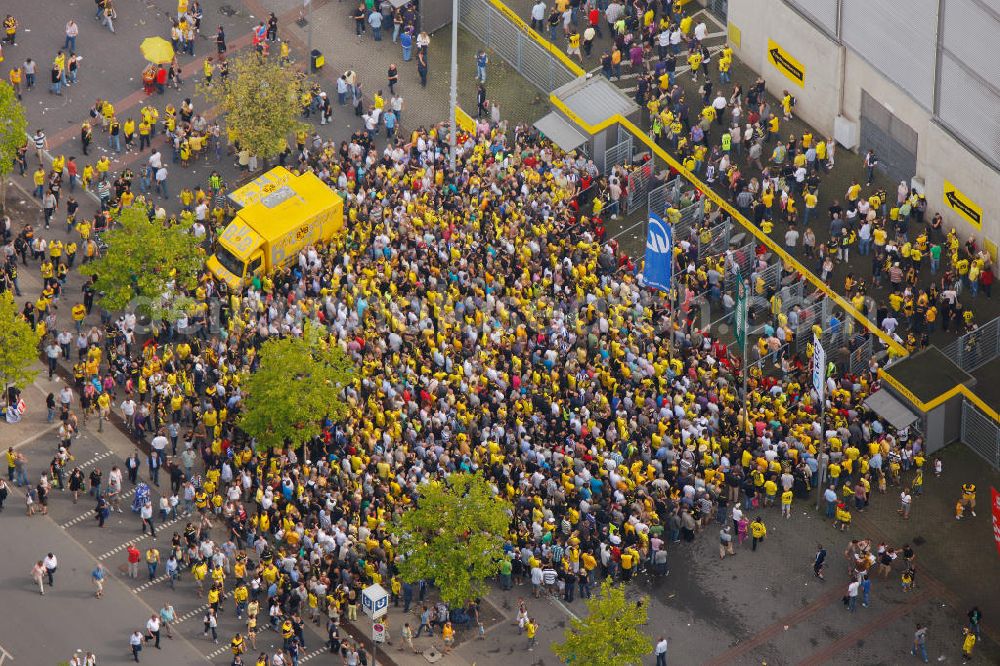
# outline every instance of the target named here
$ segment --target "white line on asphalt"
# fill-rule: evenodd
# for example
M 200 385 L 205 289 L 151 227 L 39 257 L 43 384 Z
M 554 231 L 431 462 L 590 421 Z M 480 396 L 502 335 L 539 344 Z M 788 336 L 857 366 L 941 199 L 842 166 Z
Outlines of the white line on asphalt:
M 696 12 L 691 16 L 696 16 L 699 14 L 704 14 L 705 18 L 706 18 L 717 26 L 722 29 L 724 29 L 727 27 L 717 19 L 714 14 L 706 9 L 702 9 L 700 12 Z
M 561 609 L 568 615 L 574 619 L 579 620 L 580 618 L 561 601 L 557 598 L 552 596 L 548 596 L 547 598 L 549 602 Z
M 206 655 L 206 659 L 210 661 L 216 657 L 220 656 L 230 648 L 227 646 L 223 646 Z
M 127 547 L 152 536 L 149 534 L 143 534 L 138 537 L 128 541 L 103 554 L 98 557 L 99 560 L 104 560 L 117 553 L 124 551 Z M 161 531 L 169 527 L 184 518 L 184 516 L 178 516 L 178 517 L 164 523 L 159 524 L 157 527 Z
M 61 528 L 66 529 L 82 522 L 88 518 L 94 518 L 95 512 L 91 510 L 76 517 L 60 525 Z M 121 500 L 125 500 L 131 497 L 135 491 L 134 487 L 121 495 Z
M 323 647 L 317 649 L 310 653 L 300 658 L 299 663 L 311 660 L 313 658 L 319 656 L 324 653 L 328 651 L 328 647 Z
M 30 443 L 52 431 L 58 428 L 60 424 L 53 424 L 25 439 L 13 446 L 15 450 L 25 445 Z
M 83 463 L 79 466 L 81 470 L 94 464 L 106 458 L 114 455 L 114 451 L 108 450 L 91 458 L 91 459 Z
M 164 574 L 152 580 L 150 580 L 136 587 L 132 588 L 132 593 L 137 593 L 143 591 L 168 579 L 170 575 Z
M 210 604 L 207 603 L 189 612 L 178 617 L 173 624 L 174 627 L 203 613 L 209 608 Z

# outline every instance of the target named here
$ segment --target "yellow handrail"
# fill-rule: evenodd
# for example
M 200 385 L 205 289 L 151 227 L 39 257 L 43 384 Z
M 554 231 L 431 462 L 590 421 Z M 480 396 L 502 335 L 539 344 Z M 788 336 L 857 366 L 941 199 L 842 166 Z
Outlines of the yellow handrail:
M 834 301 L 837 305 L 861 323 L 865 328 L 884 342 L 892 354 L 904 358 L 907 354 L 906 349 L 880 329 L 857 309 L 818 278 L 790 255 L 772 239 L 761 231 L 728 202 L 722 198 L 658 145 L 643 131 L 622 115 L 616 114 L 596 125 L 590 125 L 567 107 L 564 102 L 554 95 L 550 95 L 550 102 L 582 128 L 593 135 L 615 124 L 620 124 L 627 129 L 656 155 L 696 187 L 716 205 L 736 220 L 787 265 L 791 266 L 800 273 L 819 290 Z
M 743 227 L 787 265 L 792 267 L 814 286 L 885 344 L 891 354 L 901 358 L 909 355 L 906 349 L 883 331 L 850 303 L 829 287 L 724 199 L 716 193 L 652 140 L 647 134 L 624 116 L 616 114 L 597 124 L 589 124 L 567 107 L 563 101 L 550 93 L 550 102 L 582 129 L 593 135 L 617 123 L 626 128 L 652 152 L 696 187 L 716 205 L 740 223 Z M 964 384 L 959 384 L 926 402 L 917 398 L 915 394 L 881 368 L 878 375 L 922 412 L 928 412 L 960 393 L 995 422 L 1000 424 L 1000 415 Z M 541 47 L 554 56 L 575 75 L 584 76 L 588 73 L 558 48 L 534 30 L 500 0 L 487 0 L 492 6 Z
M 576 63 L 575 63 L 560 49 L 544 38 L 540 35 L 519 17 L 516 13 L 499 0 L 487 0 L 490 4 L 516 26 L 526 34 L 541 47 L 551 54 L 558 58 L 566 67 L 578 77 L 586 75 L 586 71 Z

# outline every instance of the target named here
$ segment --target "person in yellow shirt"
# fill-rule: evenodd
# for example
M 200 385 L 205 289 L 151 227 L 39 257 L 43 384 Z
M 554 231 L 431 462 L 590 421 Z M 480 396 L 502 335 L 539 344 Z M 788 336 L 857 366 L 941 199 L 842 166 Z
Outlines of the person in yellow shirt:
M 694 50 L 686 59 L 692 73 L 692 80 L 697 82 L 698 75 L 703 61 L 703 57 L 700 51 Z
M 793 497 L 793 493 L 792 490 L 787 490 L 782 492 L 781 497 L 781 514 L 787 519 L 791 519 L 791 509 Z
M 538 623 L 532 618 L 530 616 L 524 626 L 528 641 L 528 651 L 532 651 L 537 643 L 537 637 Z

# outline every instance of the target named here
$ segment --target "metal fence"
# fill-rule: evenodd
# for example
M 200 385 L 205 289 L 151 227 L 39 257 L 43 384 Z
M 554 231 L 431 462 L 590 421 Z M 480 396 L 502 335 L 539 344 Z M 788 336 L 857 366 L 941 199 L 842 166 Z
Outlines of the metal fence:
M 727 263 L 724 281 L 724 291 L 735 295 L 738 283 L 747 278 L 755 260 L 755 243 L 750 243 L 733 250 Z
M 495 5 L 486 0 L 460 0 L 459 22 L 489 48 L 504 59 L 520 74 L 547 95 L 552 91 L 577 78 L 576 74 L 572 71 L 553 53 L 554 47 L 535 33 L 510 9 L 499 3 Z
M 849 369 L 851 373 L 857 375 L 867 370 L 873 353 L 873 344 L 871 335 L 865 335 L 863 341 L 851 351 L 849 361 Z
M 631 136 L 626 136 L 623 140 L 607 149 L 604 156 L 604 164 L 601 171 L 605 174 L 609 173 L 614 166 L 623 165 L 630 161 L 632 156 L 632 147 L 633 145 Z
M 975 452 L 995 468 L 1000 469 L 1000 426 L 967 400 L 963 400 L 962 409 L 961 432 L 961 440 Z
M 711 256 L 719 254 L 723 252 L 727 249 L 731 235 L 732 223 L 730 220 L 726 219 L 711 226 L 707 235 L 708 239 L 706 243 L 702 235 L 699 235 L 698 250 L 699 257 Z
M 651 183 L 653 179 L 652 168 L 652 162 L 647 162 L 637 166 L 629 172 L 628 179 L 627 200 L 626 204 L 629 211 L 633 211 L 640 202 L 647 199 L 647 194 Z
M 952 362 L 966 372 L 972 372 L 1000 356 L 1000 318 L 996 318 L 972 331 L 957 338 L 947 345 L 941 350 Z

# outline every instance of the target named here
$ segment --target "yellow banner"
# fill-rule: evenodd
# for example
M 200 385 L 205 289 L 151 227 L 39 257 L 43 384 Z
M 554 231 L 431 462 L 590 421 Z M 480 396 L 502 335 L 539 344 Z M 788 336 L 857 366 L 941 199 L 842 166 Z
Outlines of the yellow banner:
M 982 225 L 983 212 L 982 208 L 965 195 L 953 184 L 949 180 L 944 180 L 943 193 L 944 203 L 977 229 L 981 231 Z
M 475 135 L 477 126 L 475 121 L 471 117 L 471 116 L 460 107 L 456 106 L 456 120 L 459 130 Z
M 768 43 L 768 59 L 772 64 L 776 68 L 788 79 L 800 86 L 804 86 L 805 75 L 806 71 L 804 66 L 775 42 L 769 38 Z
M 733 23 L 728 23 L 728 40 L 731 45 L 737 48 L 741 48 L 741 32 L 738 26 Z

